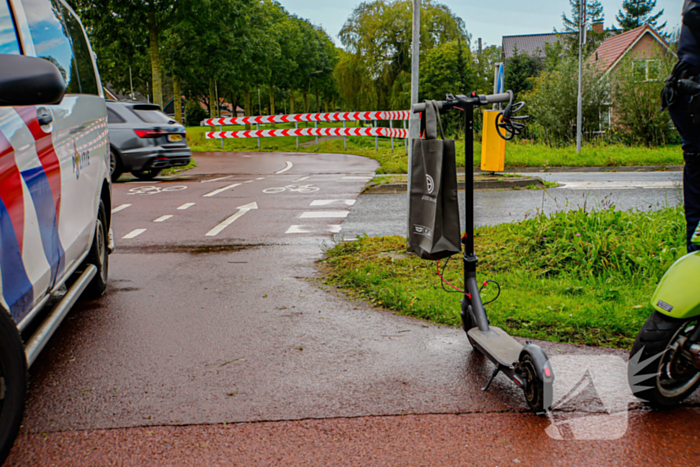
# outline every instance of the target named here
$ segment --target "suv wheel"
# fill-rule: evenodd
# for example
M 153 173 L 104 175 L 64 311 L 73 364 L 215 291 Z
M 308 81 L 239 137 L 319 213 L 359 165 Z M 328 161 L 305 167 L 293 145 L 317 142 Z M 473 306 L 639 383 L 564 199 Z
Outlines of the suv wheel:
M 133 175 L 140 180 L 149 181 L 154 179 L 161 171 L 161 169 L 148 169 L 146 170 L 132 171 Z
M 103 201 L 100 201 L 93 243 L 89 254 L 85 261 L 88 264 L 92 264 L 96 266 L 98 270 L 96 275 L 87 287 L 85 292 L 89 297 L 94 298 L 101 296 L 104 292 L 107 286 L 109 261 L 107 221 L 106 210 Z
M 110 148 L 110 177 L 113 182 L 117 181 L 123 172 L 123 167 L 120 159 L 113 148 Z
M 6 311 L 0 308 L 0 465 L 4 462 L 11 449 L 20 427 L 24 414 L 27 384 L 27 367 L 23 344 L 14 320 Z

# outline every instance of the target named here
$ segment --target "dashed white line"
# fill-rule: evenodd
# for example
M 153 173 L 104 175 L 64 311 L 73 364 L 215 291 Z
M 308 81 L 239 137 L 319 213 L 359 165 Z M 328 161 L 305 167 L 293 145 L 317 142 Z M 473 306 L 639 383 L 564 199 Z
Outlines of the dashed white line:
M 290 170 L 293 166 L 292 162 L 288 161 L 286 161 L 286 167 L 283 169 L 276 172 L 274 173 L 277 174 L 281 174 Z
M 259 177 L 261 178 L 256 178 L 256 180 L 262 180 L 266 177 Z
M 370 176 L 345 176 L 341 179 L 344 180 L 353 181 L 357 181 L 361 180 L 368 181 L 372 179 L 374 177 Z
M 342 227 L 341 225 L 329 225 L 328 227 L 328 231 L 332 233 L 338 233 L 341 231 Z
M 144 233 L 148 229 L 136 229 L 134 230 L 123 237 L 121 238 L 126 239 L 132 239 Z
M 310 233 L 312 229 L 308 226 L 298 225 L 293 225 L 289 227 L 289 228 L 286 232 L 286 234 L 309 233 Z
M 298 182 L 306 180 L 312 177 L 310 176 L 307 176 L 300 178 L 294 181 Z
M 112 214 L 113 214 L 128 208 L 129 207 L 133 205 L 131 204 L 124 204 L 112 209 Z
M 169 219 L 173 217 L 173 215 L 165 215 L 158 218 L 153 221 L 155 223 L 160 223 L 164 222 Z
M 186 203 L 176 209 L 181 210 L 186 210 L 191 207 L 195 205 L 197 203 Z
M 311 211 L 309 212 L 304 212 L 299 218 L 345 218 L 349 215 L 349 211 Z
M 315 200 L 311 202 L 310 206 L 326 206 L 335 203 L 342 203 L 348 206 L 353 206 L 356 202 L 356 200 Z
M 237 183 L 235 184 L 229 185 L 225 187 L 218 189 L 207 194 L 203 195 L 203 197 L 211 197 L 216 196 L 216 195 L 234 188 L 241 185 L 241 183 Z
M 229 179 L 233 177 L 233 175 L 229 175 L 231 176 L 227 176 L 213 179 L 200 181 L 202 182 L 200 183 L 206 183 L 219 181 Z

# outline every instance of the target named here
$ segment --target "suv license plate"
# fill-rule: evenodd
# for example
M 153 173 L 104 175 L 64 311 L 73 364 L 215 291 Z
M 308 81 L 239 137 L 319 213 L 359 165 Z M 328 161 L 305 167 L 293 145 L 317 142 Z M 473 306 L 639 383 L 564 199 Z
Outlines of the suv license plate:
M 183 141 L 183 139 L 182 135 L 174 134 L 168 136 L 168 140 L 171 142 L 179 142 Z

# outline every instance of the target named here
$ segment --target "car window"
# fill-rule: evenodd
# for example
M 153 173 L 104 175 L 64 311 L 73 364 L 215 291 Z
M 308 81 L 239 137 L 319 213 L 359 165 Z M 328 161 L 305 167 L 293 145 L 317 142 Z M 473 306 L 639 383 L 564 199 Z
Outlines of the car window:
M 71 44 L 69 35 L 66 31 L 62 18 L 61 10 L 57 2 L 50 0 L 22 0 L 30 30 L 32 40 L 38 57 L 44 58 L 54 63 L 62 74 L 67 85 L 67 93 L 80 93 L 80 86 L 75 67 L 73 50 Z
M 127 121 L 122 117 L 115 111 L 110 108 L 107 108 L 108 116 L 108 124 L 113 123 L 124 123 Z
M 80 83 L 81 93 L 86 94 L 99 95 L 97 81 L 89 47 L 82 28 L 78 19 L 66 8 L 62 6 L 63 19 L 72 40 L 73 48 L 75 56 L 75 60 L 78 70 L 78 75 Z
M 143 122 L 155 124 L 166 124 L 174 121 L 168 116 L 159 110 L 154 109 L 156 108 L 142 107 L 137 107 L 139 106 L 131 108 L 132 112 L 136 114 Z
M 8 5 L 7 0 L 0 0 L 0 54 L 9 54 L 20 55 L 20 48 L 13 21 Z

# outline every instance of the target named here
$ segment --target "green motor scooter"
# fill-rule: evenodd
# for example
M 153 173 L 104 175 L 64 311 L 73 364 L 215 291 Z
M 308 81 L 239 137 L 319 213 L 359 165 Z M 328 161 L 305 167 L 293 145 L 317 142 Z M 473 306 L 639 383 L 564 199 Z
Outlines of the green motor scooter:
M 635 396 L 647 405 L 656 408 L 667 408 L 677 404 L 689 396 L 700 384 L 700 251 L 688 254 L 676 261 L 661 279 L 653 296 L 651 304 L 655 310 L 643 326 L 633 345 L 628 366 L 628 377 L 631 389 Z M 690 242 L 700 246 L 700 225 Z

